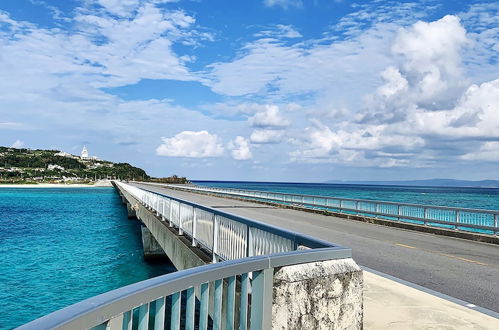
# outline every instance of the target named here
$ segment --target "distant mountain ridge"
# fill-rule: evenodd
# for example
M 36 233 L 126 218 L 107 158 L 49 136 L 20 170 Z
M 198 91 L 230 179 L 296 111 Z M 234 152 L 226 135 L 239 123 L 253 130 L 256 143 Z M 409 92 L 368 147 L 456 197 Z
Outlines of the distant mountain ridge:
M 411 186 L 426 186 L 449 187 L 465 187 L 488 188 L 499 188 L 499 180 L 485 180 L 475 181 L 467 180 L 445 179 L 438 178 L 436 179 L 416 180 L 374 181 L 368 181 L 336 180 L 332 180 L 326 181 L 327 183 L 342 184 L 352 184 L 375 185 L 388 185 Z

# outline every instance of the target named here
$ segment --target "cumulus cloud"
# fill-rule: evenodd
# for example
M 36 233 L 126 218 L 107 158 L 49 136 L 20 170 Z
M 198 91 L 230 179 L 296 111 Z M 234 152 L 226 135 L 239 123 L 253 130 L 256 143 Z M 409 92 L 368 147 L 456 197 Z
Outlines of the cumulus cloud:
M 251 142 L 257 144 L 276 144 L 281 142 L 284 135 L 284 131 L 282 130 L 270 129 L 256 129 L 251 133 L 250 140 Z
M 497 154 L 493 149 L 499 136 L 499 79 L 465 87 L 467 81 L 463 74 L 461 59 L 461 51 L 468 41 L 465 31 L 457 17 L 446 16 L 441 19 L 430 23 L 420 22 L 399 31 L 392 48 L 395 55 L 401 58 L 398 66 L 388 66 L 381 74 L 384 84 L 377 88 L 376 93 L 366 98 L 367 110 L 358 114 L 355 121 L 344 121 L 328 126 L 316 119 L 311 120 L 313 125 L 306 129 L 303 140 L 296 140 L 298 148 L 290 154 L 293 160 L 311 162 L 353 163 L 358 166 L 378 166 L 382 167 L 405 166 L 429 166 L 440 160 L 444 147 L 448 153 L 447 160 L 494 160 Z M 469 143 L 475 147 L 475 151 L 469 152 Z
M 224 149 L 217 135 L 204 131 L 184 131 L 170 138 L 162 138 L 163 143 L 156 149 L 156 154 L 161 156 L 176 157 L 203 158 L 208 157 L 219 157 L 224 153 Z
M 228 147 L 230 150 L 231 148 L 231 153 L 232 157 L 236 160 L 248 160 L 252 158 L 252 154 L 250 148 L 250 144 L 248 140 L 241 136 L 237 136 L 234 140 L 234 141 L 229 142 Z
M 23 148 L 25 145 L 26 144 L 22 141 L 18 139 L 18 140 L 15 141 L 11 146 L 11 148 Z
M 286 127 L 290 125 L 290 121 L 282 116 L 279 111 L 279 107 L 275 105 L 266 105 L 264 111 L 261 111 L 255 114 L 253 117 L 249 118 L 249 122 L 251 126 L 261 128 L 281 128 Z
M 434 22 L 418 22 L 409 28 L 400 31 L 392 48 L 394 54 L 404 57 L 401 68 L 411 83 L 414 95 L 413 100 L 420 106 L 432 109 L 446 107 L 452 105 L 458 93 L 462 92 L 466 82 L 462 75 L 461 54 L 462 47 L 468 42 L 466 32 L 457 16 L 448 15 Z

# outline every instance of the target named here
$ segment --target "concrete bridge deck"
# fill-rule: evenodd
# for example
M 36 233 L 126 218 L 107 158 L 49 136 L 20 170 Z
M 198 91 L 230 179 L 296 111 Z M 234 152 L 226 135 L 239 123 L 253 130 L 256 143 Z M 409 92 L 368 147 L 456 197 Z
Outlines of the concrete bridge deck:
M 249 202 L 204 195 L 147 185 L 137 185 L 153 191 L 157 191 L 179 198 L 184 199 L 271 224 L 308 234 L 352 248 L 354 258 L 359 264 L 491 310 L 499 313 L 499 246 L 489 244 L 444 237 L 387 227 L 305 212 L 268 206 Z M 431 327 L 470 328 L 499 328 L 499 320 L 425 293 L 370 272 L 366 272 L 365 313 L 365 327 L 370 328 L 424 328 Z

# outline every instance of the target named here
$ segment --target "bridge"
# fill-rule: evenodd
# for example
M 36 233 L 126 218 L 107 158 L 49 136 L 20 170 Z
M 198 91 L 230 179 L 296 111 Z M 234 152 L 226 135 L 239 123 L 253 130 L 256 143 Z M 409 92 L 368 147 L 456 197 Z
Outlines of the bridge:
M 297 207 L 296 200 L 278 200 L 277 196 L 250 196 L 253 192 L 238 192 L 239 196 L 222 196 L 220 191 L 196 191 L 192 188 L 135 183 L 131 184 L 117 182 L 116 186 L 126 204 L 130 218 L 139 218 L 143 224 L 144 251 L 148 256 L 160 257 L 165 253 L 179 271 L 125 287 L 84 301 L 27 324 L 22 329 L 78 329 L 82 328 L 139 329 L 163 329 L 166 324 L 172 329 L 265 329 L 312 328 L 327 329 L 383 327 L 404 318 L 402 326 L 406 328 L 419 322 L 430 322 L 429 326 L 449 326 L 498 328 L 498 290 L 495 279 L 499 278 L 499 251 L 497 245 L 431 235 L 290 209 L 267 203 L 279 202 L 287 207 Z M 325 211 L 319 200 L 303 199 L 299 202 L 313 207 L 315 211 Z M 483 217 L 493 221 L 485 223 L 494 238 L 497 215 Z M 368 211 L 388 215 L 382 205 Z M 351 247 L 356 261 L 364 267 L 363 272 L 352 259 L 352 250 L 343 246 Z M 355 210 L 341 203 L 347 213 Z M 434 315 L 439 324 L 431 324 Z M 420 287 L 400 279 L 425 286 Z M 425 217 L 432 211 L 423 211 Z

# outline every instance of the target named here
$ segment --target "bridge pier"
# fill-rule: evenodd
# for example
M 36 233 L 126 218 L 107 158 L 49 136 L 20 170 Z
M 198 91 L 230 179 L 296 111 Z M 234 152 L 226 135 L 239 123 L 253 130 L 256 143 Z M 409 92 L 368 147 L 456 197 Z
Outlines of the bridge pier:
M 136 208 L 130 204 L 131 203 L 126 202 L 127 213 L 128 219 L 137 219 L 136 210 Z
M 144 257 L 147 260 L 154 260 L 169 259 L 165 253 L 161 247 L 147 227 L 141 224 L 141 229 Z

